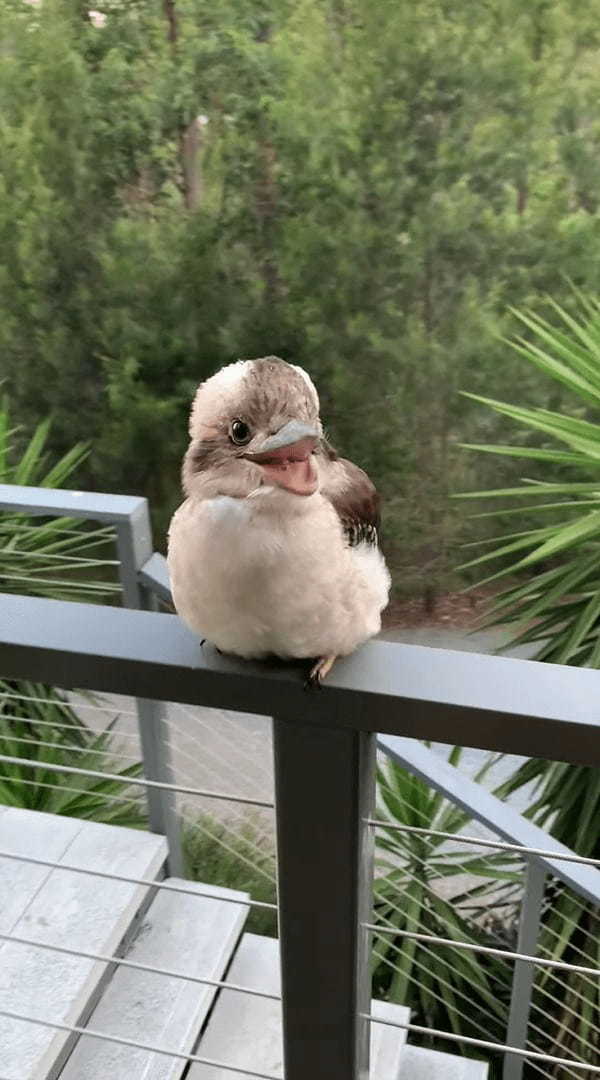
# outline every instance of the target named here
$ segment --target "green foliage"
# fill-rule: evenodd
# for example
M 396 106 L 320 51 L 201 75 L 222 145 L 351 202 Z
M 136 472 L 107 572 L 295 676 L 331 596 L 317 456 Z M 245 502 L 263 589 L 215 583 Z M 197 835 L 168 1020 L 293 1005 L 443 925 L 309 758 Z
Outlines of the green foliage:
M 600 779 L 597 768 L 533 759 L 524 763 L 503 786 L 500 792 L 506 798 L 526 784 L 533 784 L 535 797 L 527 812 L 528 816 L 583 857 L 600 858 L 600 838 L 598 825 L 600 809 Z M 600 1049 L 598 1030 L 600 1019 L 600 988 L 597 980 L 578 972 L 561 973 L 542 968 L 537 974 L 533 1002 L 547 1012 L 550 1000 L 556 1026 L 547 1032 L 547 1051 L 572 1057 L 595 1065 Z M 598 965 L 598 945 L 600 929 L 597 907 L 586 904 L 569 889 L 554 881 L 551 886 L 551 901 L 545 908 L 539 943 L 540 954 L 554 960 L 593 968 Z M 553 1074 L 560 1078 L 560 1070 Z
M 4 762 L 0 763 L 0 803 L 134 827 L 142 827 L 147 819 L 138 801 L 134 801 L 126 777 L 141 775 L 139 763 L 124 769 L 111 754 L 112 735 L 109 729 L 100 735 L 89 731 L 62 692 L 41 684 L 0 680 L 0 753 L 5 756 L 39 762 L 36 766 Z M 104 579 L 96 580 L 90 576 L 106 569 L 105 550 L 113 530 L 92 529 L 70 518 L 32 518 L 22 513 L 0 513 L 0 591 L 67 599 L 102 599 L 112 594 L 113 587 Z M 0 482 L 38 487 L 60 487 L 70 480 L 88 455 L 82 443 L 75 446 L 51 465 L 48 447 L 50 424 L 47 420 L 38 424 L 29 440 L 21 444 L 19 453 L 18 431 L 11 426 L 7 400 L 0 401 Z M 57 772 L 46 767 L 53 764 L 118 774 L 123 780 L 108 780 Z
M 353 0 L 341 7 L 326 0 L 262 0 L 261 4 L 180 0 L 171 6 L 106 0 L 102 28 L 74 0 L 5 1 L 0 79 L 0 350 L 15 414 L 30 430 L 51 409 L 51 446 L 60 455 L 81 438 L 94 442 L 80 478 L 83 486 L 147 494 L 162 531 L 179 496 L 179 470 L 190 398 L 197 381 L 232 359 L 275 352 L 306 366 L 319 385 L 332 441 L 371 472 L 386 499 L 386 543 L 400 589 L 446 583 L 464 527 L 464 508 L 446 498 L 452 489 L 490 485 L 490 459 L 466 462 L 456 443 L 498 442 L 499 422 L 456 394 L 468 382 L 474 393 L 500 397 L 520 370 L 501 343 L 507 305 L 529 306 L 547 291 L 570 304 L 564 274 L 591 292 L 600 286 L 596 74 L 600 45 L 592 17 L 562 0 L 525 5 L 506 0 L 484 8 L 469 0 L 451 9 L 440 0 L 413 5 Z M 568 389 L 562 384 L 547 398 L 542 377 L 533 368 L 520 382 L 521 395 L 558 410 Z M 514 483 L 516 463 L 507 455 L 496 477 Z
M 482 398 L 477 399 L 525 428 L 525 437 L 519 444 L 469 447 L 478 450 L 540 462 L 548 479 L 523 479 L 521 486 L 471 493 L 468 498 L 518 499 L 534 517 L 548 520 L 550 524 L 493 539 L 492 549 L 465 565 L 478 568 L 491 563 L 501 567 L 485 580 L 509 578 L 489 608 L 486 625 L 504 625 L 510 630 L 505 648 L 520 643 L 534 643 L 538 660 L 594 668 L 600 667 L 600 480 L 600 424 L 596 419 L 600 398 L 600 302 L 579 292 L 574 314 L 553 301 L 550 305 L 553 323 L 532 312 L 515 312 L 528 334 L 509 342 L 522 358 L 571 391 L 568 411 L 518 407 Z M 600 780 L 597 769 L 535 759 L 522 764 L 499 792 L 507 797 L 526 784 L 534 784 L 535 797 L 526 814 L 581 856 L 600 858 Z M 557 1031 L 547 1038 L 551 1053 L 574 1054 L 584 1062 L 597 1062 L 600 1006 L 597 983 L 575 972 L 561 977 L 547 970 L 538 973 L 534 1000 L 548 1011 L 548 994 L 552 994 Z M 597 963 L 598 922 L 596 910 L 583 906 L 569 890 L 559 887 L 545 911 L 540 945 L 548 957 L 572 963 Z M 516 511 L 510 502 L 501 513 L 510 517 Z
M 273 851 L 265 850 L 262 859 L 260 853 L 263 842 L 260 831 L 250 818 L 243 826 L 232 829 L 207 813 L 185 826 L 183 834 L 183 847 L 187 876 L 193 880 L 247 892 L 254 901 L 276 903 L 276 889 L 273 871 Z M 277 936 L 277 912 L 256 907 L 250 910 L 245 926 L 247 931 L 273 937 Z
M 145 827 L 146 816 L 138 800 L 133 798 L 127 778 L 141 775 L 141 765 L 136 763 L 125 768 L 111 754 L 111 727 L 101 734 L 91 733 L 78 718 L 65 695 L 54 689 L 26 682 L 16 684 L 1 682 L 0 687 L 0 754 L 40 763 L 35 765 L 1 762 L 0 803 L 7 805 L 131 827 Z M 69 774 L 49 769 L 48 765 L 64 766 L 116 774 L 122 779 L 117 780 Z
M 475 399 L 524 426 L 530 435 L 523 445 L 469 447 L 473 449 L 539 461 L 547 471 L 552 468 L 551 480 L 524 479 L 521 486 L 468 494 L 468 498 L 518 499 L 533 514 L 549 522 L 521 532 L 505 534 L 490 541 L 491 549 L 466 563 L 463 568 L 481 567 L 489 563 L 501 566 L 484 579 L 488 582 L 509 577 L 491 606 L 487 624 L 506 623 L 511 629 L 508 644 L 531 642 L 538 644 L 537 658 L 565 664 L 600 667 L 600 607 L 598 569 L 600 547 L 600 425 L 586 416 L 600 404 L 600 302 L 579 296 L 580 311 L 573 316 L 557 304 L 551 305 L 560 322 L 556 327 L 534 313 L 516 314 L 532 336 L 509 342 L 522 357 L 542 370 L 547 376 L 568 386 L 574 397 L 568 414 L 541 408 L 522 408 L 483 398 Z M 512 514 L 511 505 L 501 513 Z
M 509 985 L 501 961 L 440 944 L 433 948 L 415 938 L 403 937 L 403 932 L 431 935 L 454 941 L 498 946 L 498 939 L 482 928 L 482 914 L 501 911 L 504 892 L 520 878 L 506 856 L 473 855 L 459 844 L 451 844 L 427 833 L 398 831 L 394 824 L 456 834 L 469 822 L 469 815 L 392 761 L 387 759 L 378 772 L 378 818 L 390 822 L 390 828 L 378 828 L 375 891 L 375 922 L 388 930 L 374 935 L 373 980 L 375 995 L 410 1007 L 415 1012 L 415 1022 L 472 1037 L 504 1039 L 508 1010 Z M 449 753 L 449 763 L 458 765 L 462 751 L 458 746 Z M 489 758 L 475 778 L 481 780 L 494 760 Z
M 0 592 L 17 592 L 27 595 L 39 595 L 60 599 L 92 598 L 100 600 L 111 595 L 115 587 L 104 580 L 93 580 L 92 572 L 104 571 L 109 562 L 103 556 L 113 532 L 108 528 L 89 529 L 69 518 L 36 519 L 20 513 L 3 512 L 0 516 Z M 50 488 L 63 486 L 87 458 L 88 450 L 81 443 L 75 446 L 53 465 L 49 465 L 47 447 L 50 431 L 50 420 L 40 422 L 18 457 L 13 447 L 19 432 L 11 427 L 8 403 L 6 397 L 0 401 L 0 483 Z

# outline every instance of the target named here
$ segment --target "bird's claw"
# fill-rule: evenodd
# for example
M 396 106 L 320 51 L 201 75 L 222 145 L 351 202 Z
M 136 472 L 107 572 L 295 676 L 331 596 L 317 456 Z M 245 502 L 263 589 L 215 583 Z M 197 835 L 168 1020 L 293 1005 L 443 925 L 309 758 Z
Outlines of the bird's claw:
M 203 648 L 208 639 L 203 637 L 200 641 L 200 648 Z M 222 656 L 227 655 L 221 651 L 217 646 L 213 646 L 217 653 Z
M 320 677 L 313 675 L 311 671 L 306 678 L 303 685 L 304 690 L 309 691 L 313 691 L 322 688 L 322 682 Z
M 332 668 L 336 658 L 335 654 L 319 658 L 310 670 L 304 685 L 305 689 L 314 689 L 322 687 L 323 681 Z

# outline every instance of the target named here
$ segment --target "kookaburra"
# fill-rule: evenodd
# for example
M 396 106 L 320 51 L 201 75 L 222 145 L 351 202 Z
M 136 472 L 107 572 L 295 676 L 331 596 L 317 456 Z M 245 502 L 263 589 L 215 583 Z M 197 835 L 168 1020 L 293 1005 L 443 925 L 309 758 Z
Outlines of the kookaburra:
M 318 683 L 325 677 L 337 656 L 348 654 L 381 628 L 380 612 L 387 605 L 390 577 L 378 544 L 378 498 L 374 486 L 361 468 L 339 457 L 323 437 L 317 390 L 304 370 L 272 356 L 229 364 L 199 386 L 193 403 L 189 426 L 191 441 L 183 462 L 183 486 L 187 498 L 174 515 L 169 530 L 168 562 L 175 608 L 187 625 L 223 652 L 245 658 L 311 658 L 310 681 Z

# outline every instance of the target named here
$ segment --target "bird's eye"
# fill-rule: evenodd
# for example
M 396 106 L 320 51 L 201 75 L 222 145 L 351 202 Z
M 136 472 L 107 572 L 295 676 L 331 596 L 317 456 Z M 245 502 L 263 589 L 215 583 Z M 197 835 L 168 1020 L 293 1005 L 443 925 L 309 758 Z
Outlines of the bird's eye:
M 230 436 L 233 442 L 238 445 L 243 445 L 249 442 L 251 435 L 250 429 L 246 423 L 240 419 L 234 419 L 231 424 L 230 431 Z

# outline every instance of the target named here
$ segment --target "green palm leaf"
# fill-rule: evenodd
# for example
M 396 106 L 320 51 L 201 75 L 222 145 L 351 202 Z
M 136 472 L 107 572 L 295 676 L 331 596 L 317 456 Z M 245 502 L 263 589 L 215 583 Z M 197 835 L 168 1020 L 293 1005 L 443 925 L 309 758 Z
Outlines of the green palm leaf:
M 483 625 L 502 625 L 509 630 L 505 648 L 528 642 L 536 644 L 536 660 L 600 668 L 600 489 L 596 478 L 600 453 L 600 302 L 575 292 L 579 307 L 575 315 L 551 302 L 558 325 L 553 325 L 532 312 L 514 312 L 528 334 L 510 343 L 519 355 L 572 392 L 572 407 L 567 414 L 515 406 L 473 395 L 468 396 L 530 430 L 532 438 L 552 439 L 556 447 L 470 446 L 472 450 L 537 460 L 547 473 L 543 482 L 523 479 L 521 486 L 464 494 L 466 498 L 518 499 L 518 504 L 477 516 L 512 516 L 542 510 L 551 512 L 554 520 L 533 550 L 522 556 L 516 542 L 505 535 L 497 539 L 495 548 L 469 563 L 473 566 L 497 560 L 502 569 L 495 575 L 510 580 L 489 606 Z M 577 853 L 600 858 L 600 778 L 595 768 L 535 760 L 525 762 L 496 792 L 505 798 L 525 785 L 534 784 L 534 800 L 526 814 Z M 597 986 L 574 973 L 564 974 L 545 969 L 537 972 L 533 1003 L 547 1008 L 544 990 L 554 995 L 557 1028 L 548 1037 L 548 1050 L 588 1061 L 598 1060 L 594 1045 L 600 1025 L 600 1000 Z M 544 911 L 540 945 L 546 956 L 580 963 L 583 956 L 592 967 L 598 954 L 598 916 L 561 885 Z M 564 467 L 575 469 L 573 482 L 562 480 Z M 535 573 L 541 561 L 545 564 L 542 573 Z M 572 519 L 578 509 L 586 511 Z
M 390 822 L 390 828 L 381 825 L 376 834 L 376 879 L 374 889 L 374 919 L 383 931 L 375 934 L 372 968 L 375 993 L 413 1008 L 417 1021 L 434 1027 L 445 1027 L 465 1035 L 492 1034 L 500 1040 L 506 1021 L 508 1004 L 505 995 L 497 990 L 500 965 L 461 951 L 459 957 L 451 946 L 434 946 L 403 935 L 403 931 L 417 931 L 453 940 L 492 943 L 478 923 L 468 917 L 469 906 L 484 907 L 490 896 L 496 904 L 500 895 L 520 878 L 505 854 L 476 855 L 460 846 L 460 832 L 468 822 L 468 814 L 389 759 L 378 770 L 377 818 Z M 497 759 L 492 754 L 479 770 L 476 778 L 482 779 Z M 430 834 L 430 829 L 457 835 L 455 844 Z M 405 832 L 392 827 L 398 823 L 426 829 L 426 833 Z M 463 750 L 454 746 L 447 760 L 457 766 Z M 448 886 L 454 895 L 451 902 L 445 897 Z
M 5 756 L 37 761 L 35 766 L 0 763 L 0 803 L 135 827 L 145 824 L 145 812 L 127 779 L 142 772 L 139 762 L 125 768 L 110 754 L 114 739 L 110 730 L 100 735 L 90 732 L 62 691 L 34 683 L 0 681 L 0 752 Z M 106 546 L 114 540 L 112 528 L 89 528 L 83 523 L 66 518 L 46 520 L 20 513 L 4 513 L 0 515 L 0 590 L 65 599 L 107 599 L 117 587 L 105 579 L 110 562 Z M 48 419 L 39 423 L 20 457 L 15 456 L 7 399 L 0 401 L 0 477 L 2 482 L 39 487 L 57 487 L 68 481 L 87 455 L 89 449 L 79 443 L 54 464 L 48 464 L 47 445 L 50 426 Z M 49 764 L 75 765 L 84 769 L 112 771 L 119 777 L 118 781 L 56 773 L 45 768 Z
M 67 518 L 42 519 L 21 513 L 0 513 L 0 592 L 13 592 L 62 599 L 86 599 L 92 596 L 98 601 L 108 599 L 120 590 L 118 585 L 108 580 L 111 565 L 109 545 L 113 539 L 113 530 L 107 527 L 91 529 L 85 523 Z M 15 432 L 10 425 L 8 403 L 5 396 L 0 403 L 0 477 L 2 482 L 34 487 L 60 487 L 69 480 L 88 455 L 90 449 L 82 444 L 75 446 L 52 465 L 48 464 L 46 447 L 50 430 L 50 420 L 40 422 L 19 457 L 15 456 L 12 440 Z

